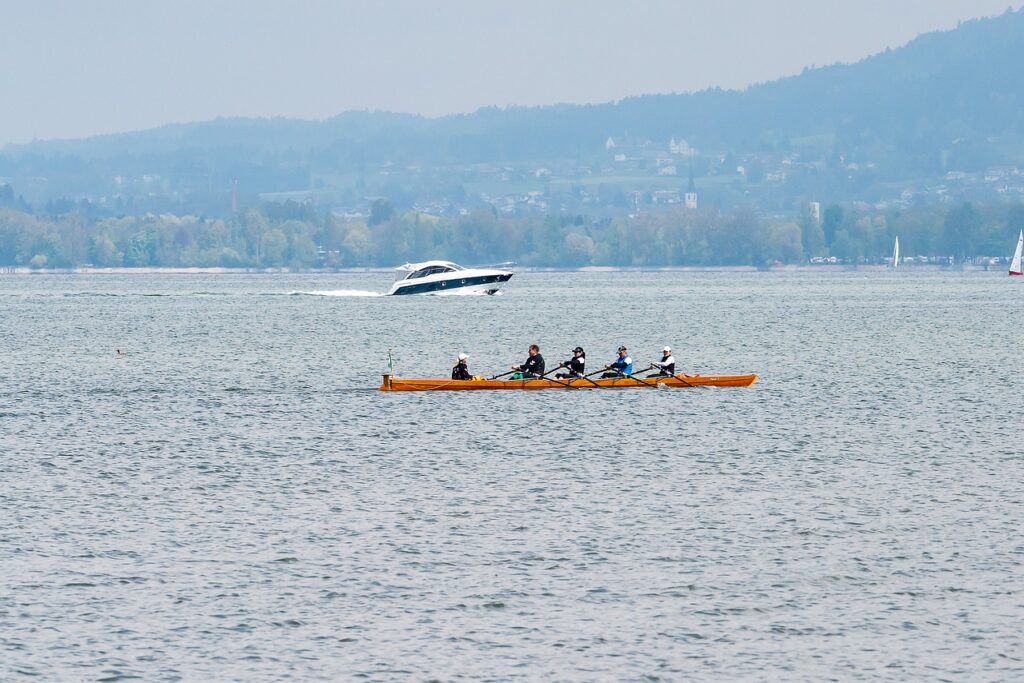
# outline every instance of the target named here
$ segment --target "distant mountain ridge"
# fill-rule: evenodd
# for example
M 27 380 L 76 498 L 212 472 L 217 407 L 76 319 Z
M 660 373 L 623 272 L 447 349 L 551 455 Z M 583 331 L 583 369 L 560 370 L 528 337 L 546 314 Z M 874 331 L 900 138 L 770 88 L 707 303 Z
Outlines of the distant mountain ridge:
M 953 30 L 923 34 L 900 49 L 889 50 L 854 63 L 807 69 L 801 74 L 735 91 L 712 89 L 691 94 L 645 95 L 605 104 L 494 108 L 483 108 L 472 114 L 443 116 L 435 119 L 387 112 L 349 111 L 322 122 L 291 119 L 228 118 L 69 141 L 45 141 L 4 147 L 4 154 L 33 150 L 89 156 L 123 152 L 158 153 L 177 146 L 248 145 L 300 149 L 326 147 L 339 140 L 367 140 L 389 132 L 451 140 L 491 134 L 517 141 L 534 133 L 547 141 L 540 152 L 570 153 L 612 133 L 657 138 L 683 134 L 712 145 L 736 145 L 765 134 L 797 135 L 846 130 L 860 125 L 901 133 L 922 117 L 937 128 L 938 118 L 951 133 L 962 122 L 986 134 L 1000 134 L 1020 126 L 1024 112 L 1020 107 L 1024 84 L 1024 11 L 1009 11 L 998 17 L 968 21 Z M 526 150 L 495 145 L 494 156 L 523 154 Z M 557 131 L 560 141 L 548 140 Z
M 805 69 L 804 73 L 736 91 L 712 89 L 689 94 L 645 95 L 602 104 L 480 109 L 474 113 L 433 118 L 385 112 L 347 112 L 321 122 L 287 119 L 221 119 L 83 139 L 10 145 L 0 150 L 0 176 L 14 178 L 29 172 L 59 179 L 73 165 L 75 175 L 156 172 L 171 178 L 195 171 L 218 177 L 248 174 L 259 191 L 294 189 L 274 180 L 282 173 L 292 187 L 313 173 L 360 171 L 369 164 L 422 162 L 430 166 L 541 161 L 551 158 L 592 158 L 609 135 L 658 140 L 681 135 L 703 151 L 720 154 L 795 148 L 824 159 L 834 155 L 878 165 L 880 175 L 893 179 L 954 169 L 972 171 L 996 163 L 1017 163 L 1024 155 L 1024 11 L 1008 11 L 1000 16 L 964 22 L 953 30 L 925 34 L 900 47 L 852 63 Z

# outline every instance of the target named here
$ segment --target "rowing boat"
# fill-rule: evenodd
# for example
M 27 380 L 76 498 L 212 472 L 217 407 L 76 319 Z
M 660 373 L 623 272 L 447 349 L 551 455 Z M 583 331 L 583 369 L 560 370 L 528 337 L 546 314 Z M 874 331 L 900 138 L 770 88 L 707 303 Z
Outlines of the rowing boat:
M 613 389 L 670 387 L 675 388 L 685 388 L 709 386 L 720 387 L 744 387 L 752 385 L 757 379 L 757 374 L 733 375 L 686 375 L 682 373 L 672 376 L 638 378 L 626 377 L 603 379 L 588 379 L 474 380 L 453 380 L 441 378 L 400 378 L 384 373 L 380 391 L 455 391 L 478 390 L 531 390 L 554 389 L 591 389 L 602 388 Z

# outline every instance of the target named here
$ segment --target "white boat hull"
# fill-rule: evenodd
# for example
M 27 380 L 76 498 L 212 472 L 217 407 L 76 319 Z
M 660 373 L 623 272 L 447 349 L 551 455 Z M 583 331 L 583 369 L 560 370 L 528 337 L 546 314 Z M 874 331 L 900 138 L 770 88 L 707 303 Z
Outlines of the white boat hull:
M 496 294 L 502 285 L 512 277 L 512 273 L 505 271 L 478 269 L 467 269 L 458 272 L 427 276 L 422 278 L 401 280 L 395 283 L 388 292 L 389 295 L 455 295 L 478 294 Z
M 441 296 L 476 295 L 484 294 L 489 295 L 497 294 L 502 283 L 479 284 L 445 288 L 427 292 L 407 292 L 399 291 L 391 292 L 390 295 L 404 295 Z

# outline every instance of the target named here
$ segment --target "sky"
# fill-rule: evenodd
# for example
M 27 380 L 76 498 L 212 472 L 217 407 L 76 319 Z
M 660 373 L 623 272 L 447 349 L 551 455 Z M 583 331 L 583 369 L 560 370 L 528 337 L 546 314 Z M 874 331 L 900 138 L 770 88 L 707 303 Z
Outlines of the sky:
M 853 61 L 907 42 L 920 33 L 953 28 L 960 21 L 1019 8 L 1024 0 L 618 0 L 456 0 L 432 2 L 409 0 L 146 0 L 0 0 L 0 145 L 37 139 L 74 138 L 226 116 L 324 118 L 351 109 L 388 110 L 436 116 L 490 106 L 604 102 L 640 94 L 696 91 L 707 87 L 738 88 L 800 72 L 803 67 Z

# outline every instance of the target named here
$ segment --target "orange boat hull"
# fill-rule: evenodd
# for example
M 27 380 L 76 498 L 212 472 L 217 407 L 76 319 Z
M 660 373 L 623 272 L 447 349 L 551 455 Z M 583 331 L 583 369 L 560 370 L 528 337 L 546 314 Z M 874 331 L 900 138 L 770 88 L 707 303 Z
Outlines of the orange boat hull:
M 707 386 L 724 387 L 744 387 L 752 385 L 757 379 L 757 374 L 733 375 L 687 375 L 683 374 L 667 377 L 599 379 L 574 379 L 570 380 L 554 379 L 516 380 L 452 380 L 440 378 L 400 378 L 385 374 L 380 391 L 460 391 L 483 390 L 532 390 L 555 389 L 598 389 L 656 388 L 662 386 L 673 388 L 687 388 Z

